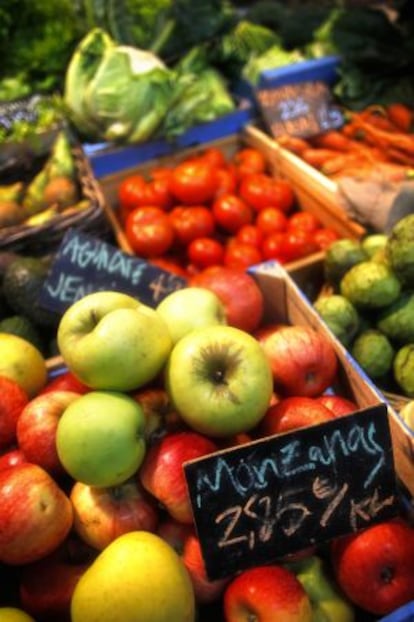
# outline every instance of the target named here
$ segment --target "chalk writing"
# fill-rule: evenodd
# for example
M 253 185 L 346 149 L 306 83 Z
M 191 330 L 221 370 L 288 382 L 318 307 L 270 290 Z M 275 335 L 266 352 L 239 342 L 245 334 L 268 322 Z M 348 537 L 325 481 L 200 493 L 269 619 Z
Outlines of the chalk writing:
M 73 303 L 86 295 L 96 291 L 111 290 L 126 293 L 140 299 L 144 303 L 154 307 L 169 293 L 186 285 L 186 280 L 134 256 L 129 255 L 109 243 L 71 228 L 65 235 L 60 246 L 50 272 L 43 286 L 40 296 L 40 305 L 51 310 L 60 313 Z
M 398 509 L 391 440 L 386 406 L 380 405 L 319 425 L 289 433 L 259 440 L 246 445 L 218 452 L 184 465 L 195 521 L 209 578 L 218 578 L 240 569 L 271 560 L 281 555 L 292 553 L 313 543 L 321 542 L 367 526 L 372 522 L 396 514 Z

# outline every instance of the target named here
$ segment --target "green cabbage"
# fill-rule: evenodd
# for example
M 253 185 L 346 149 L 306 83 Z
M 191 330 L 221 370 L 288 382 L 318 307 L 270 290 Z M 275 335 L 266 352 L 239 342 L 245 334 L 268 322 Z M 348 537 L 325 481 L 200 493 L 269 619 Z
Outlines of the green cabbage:
M 120 142 L 142 142 L 152 136 L 164 119 L 174 93 L 174 72 L 168 68 L 158 56 L 150 52 L 135 47 L 115 44 L 104 31 L 95 28 L 81 43 L 74 55 L 68 68 L 65 93 L 65 100 L 71 118 L 76 128 L 90 139 Z

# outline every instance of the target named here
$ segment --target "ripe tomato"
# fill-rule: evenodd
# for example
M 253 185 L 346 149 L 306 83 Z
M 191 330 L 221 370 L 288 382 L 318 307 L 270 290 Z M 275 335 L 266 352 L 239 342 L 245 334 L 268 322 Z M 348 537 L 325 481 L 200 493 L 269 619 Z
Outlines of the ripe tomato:
M 234 156 L 233 161 L 237 168 L 239 176 L 241 177 L 248 174 L 255 173 L 264 173 L 266 169 L 266 160 L 264 155 L 257 149 L 249 147 L 246 147 L 239 150 Z
M 261 230 L 257 226 L 253 224 L 248 224 L 243 226 L 236 232 L 236 238 L 238 241 L 250 244 L 260 248 L 263 240 L 263 234 Z
M 143 206 L 131 211 L 127 217 L 125 227 L 126 236 L 129 243 L 137 255 L 147 258 L 156 257 L 163 254 L 169 250 L 172 245 L 174 238 L 174 231 L 167 215 L 161 208 L 154 206 Z
M 290 211 L 294 203 L 294 194 L 291 184 L 285 180 L 274 178 L 265 173 L 257 173 L 245 176 L 240 182 L 239 193 L 242 199 L 258 211 L 267 207 L 276 207 L 286 213 Z
M 187 245 L 193 240 L 200 237 L 209 237 L 214 233 L 215 225 L 213 214 L 206 206 L 176 206 L 168 213 L 170 221 L 175 233 L 176 240 L 183 245 Z
M 289 229 L 300 229 L 305 230 L 311 232 L 315 232 L 321 225 L 319 219 L 313 214 L 309 212 L 305 211 L 298 211 L 291 215 L 289 219 L 288 226 Z
M 237 188 L 237 179 L 236 174 L 234 168 L 230 165 L 226 166 L 217 168 L 216 174 L 217 178 L 216 197 L 226 193 L 235 193 Z
M 288 262 L 305 257 L 318 250 L 317 244 L 315 242 L 313 233 L 300 229 L 295 230 L 289 230 L 284 234 L 283 245 L 283 254 Z
M 215 167 L 222 167 L 226 165 L 226 159 L 222 151 L 215 147 L 207 147 L 202 153 L 200 157 L 211 165 Z
M 274 259 L 282 263 L 286 262 L 286 258 L 284 254 L 284 242 L 285 232 L 274 232 L 267 235 L 264 239 L 261 248 L 262 254 L 264 259 L 267 260 Z
M 194 239 L 188 246 L 187 252 L 190 262 L 200 268 L 206 268 L 215 265 L 222 265 L 224 257 L 224 247 L 219 241 L 213 238 L 204 237 Z
M 217 187 L 217 168 L 201 158 L 194 158 L 180 163 L 173 169 L 170 180 L 170 191 L 176 199 L 182 203 L 189 205 L 201 204 L 210 201 L 215 195 Z
M 313 236 L 315 242 L 320 250 L 326 250 L 334 242 L 340 238 L 340 236 L 337 232 L 330 228 L 326 227 L 322 227 L 314 232 Z
M 172 205 L 173 199 L 169 190 L 169 179 L 168 175 L 155 177 L 148 182 L 146 188 L 146 196 L 147 200 L 146 205 L 151 205 L 158 206 L 165 210 L 169 209 Z
M 118 188 L 118 197 L 121 208 L 127 212 L 143 204 L 143 201 L 145 197 L 146 185 L 146 181 L 143 176 L 137 174 L 128 176 L 121 182 Z
M 215 220 L 218 225 L 227 232 L 234 233 L 244 225 L 252 223 L 253 217 L 253 211 L 251 207 L 235 194 L 226 193 L 216 198 L 212 205 L 212 212 Z
M 262 255 L 260 251 L 256 246 L 238 241 L 234 239 L 226 246 L 223 263 L 227 267 L 237 269 L 244 270 L 253 265 L 260 263 L 262 260 Z
M 266 207 L 259 211 L 255 222 L 258 229 L 263 232 L 264 235 L 274 232 L 286 231 L 288 224 L 288 218 L 284 212 L 278 208 L 274 207 Z

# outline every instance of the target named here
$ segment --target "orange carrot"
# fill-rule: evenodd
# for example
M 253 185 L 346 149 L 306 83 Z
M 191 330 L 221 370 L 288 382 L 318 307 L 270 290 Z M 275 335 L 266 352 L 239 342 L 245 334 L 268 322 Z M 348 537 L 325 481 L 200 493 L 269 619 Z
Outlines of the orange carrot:
M 325 149 L 314 147 L 316 148 L 308 148 L 302 152 L 301 156 L 307 163 L 316 168 L 319 169 L 323 166 L 324 162 L 330 159 L 338 156 L 338 151 L 331 149 Z
M 330 130 L 313 138 L 312 142 L 314 146 L 320 148 L 333 149 L 339 152 L 347 152 L 351 146 L 348 138 L 341 131 L 337 130 Z
M 306 140 L 300 137 L 297 137 L 286 134 L 278 137 L 277 141 L 280 146 L 298 155 L 299 155 L 306 149 L 310 147 L 310 143 Z
M 386 111 L 389 118 L 399 130 L 408 133 L 413 131 L 414 111 L 404 104 L 395 102 L 395 103 L 390 104 L 386 107 Z
M 354 115 L 353 122 L 357 128 L 358 126 L 364 134 L 364 140 L 383 149 L 394 148 L 404 151 L 411 155 L 414 155 L 414 136 L 406 134 L 402 132 L 388 132 L 373 126 L 358 115 Z

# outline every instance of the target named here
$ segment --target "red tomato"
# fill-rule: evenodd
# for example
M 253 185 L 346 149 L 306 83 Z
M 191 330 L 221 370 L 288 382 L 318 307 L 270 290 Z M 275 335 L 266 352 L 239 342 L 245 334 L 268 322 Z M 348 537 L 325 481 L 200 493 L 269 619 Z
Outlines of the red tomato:
M 263 240 L 263 234 L 261 230 L 255 225 L 251 224 L 247 224 L 242 226 L 236 233 L 236 238 L 238 241 L 253 245 L 260 248 Z
M 145 258 L 156 257 L 163 254 L 169 250 L 174 240 L 174 231 L 167 215 L 161 208 L 154 206 L 142 206 L 130 212 L 126 220 L 125 231 L 127 239 L 136 254 Z
M 337 232 L 330 228 L 326 227 L 322 227 L 314 232 L 313 237 L 315 242 L 320 250 L 326 250 L 334 242 L 340 238 L 340 236 Z
M 291 215 L 289 219 L 288 225 L 289 229 L 300 229 L 305 230 L 311 232 L 315 232 L 321 225 L 319 219 L 313 214 L 309 212 L 305 211 L 300 211 Z
M 267 207 L 259 211 L 255 223 L 258 229 L 263 232 L 264 235 L 274 232 L 286 231 L 288 224 L 288 218 L 284 212 L 278 208 L 274 207 Z
M 193 240 L 200 237 L 209 237 L 214 233 L 215 225 L 213 214 L 206 206 L 175 206 L 169 213 L 170 221 L 175 232 L 176 240 L 183 245 L 187 245 Z
M 262 255 L 260 251 L 256 246 L 238 241 L 234 239 L 226 246 L 224 257 L 224 264 L 226 267 L 244 270 L 253 265 L 260 263 L 262 260 Z
M 222 151 L 215 147 L 210 147 L 205 149 L 202 153 L 200 157 L 211 165 L 217 167 L 222 167 L 226 165 L 226 159 Z
M 286 258 L 287 261 L 292 261 L 300 258 L 305 257 L 318 250 L 317 244 L 315 242 L 313 233 L 299 229 L 297 230 L 289 230 L 284 234 L 283 245 L 283 254 Z
M 229 164 L 229 166 L 217 168 L 216 174 L 217 178 L 216 197 L 226 193 L 235 193 L 237 188 L 237 181 L 236 174 L 233 168 Z
M 276 179 L 265 173 L 256 173 L 244 177 L 241 181 L 239 191 L 241 198 L 258 211 L 267 207 L 276 207 L 286 213 L 291 209 L 294 203 L 294 194 L 290 183 L 285 180 L 280 179 Z
M 253 212 L 251 207 L 235 194 L 226 193 L 216 198 L 212 205 L 212 212 L 215 220 L 218 225 L 227 232 L 234 233 L 244 225 L 252 223 L 253 217 Z
M 273 232 L 266 236 L 263 242 L 261 247 L 263 258 L 266 260 L 274 259 L 282 263 L 286 262 L 286 258 L 284 254 L 284 242 L 285 232 Z
M 237 168 L 239 175 L 242 176 L 253 173 L 264 173 L 266 169 L 266 158 L 260 151 L 254 148 L 247 147 L 239 150 L 234 156 L 233 161 Z
M 193 240 L 188 246 L 187 251 L 190 262 L 200 268 L 204 268 L 215 265 L 222 265 L 224 257 L 224 247 L 219 241 L 208 237 L 201 237 Z
M 155 180 L 156 179 L 169 179 L 171 176 L 173 168 L 166 166 L 160 166 L 151 169 L 151 178 Z
M 171 207 L 173 200 L 169 188 L 169 179 L 168 175 L 153 178 L 147 183 L 146 192 L 147 201 L 145 205 L 154 205 L 166 210 Z
M 171 175 L 170 182 L 170 190 L 174 197 L 182 203 L 192 205 L 205 203 L 209 201 L 214 197 L 217 187 L 217 168 L 200 158 L 180 162 L 174 169 Z
M 146 187 L 146 181 L 143 176 L 137 174 L 135 175 L 131 175 L 125 178 L 120 184 L 118 188 L 118 197 L 120 205 L 123 210 L 130 211 L 140 205 L 142 205 L 145 197 Z

